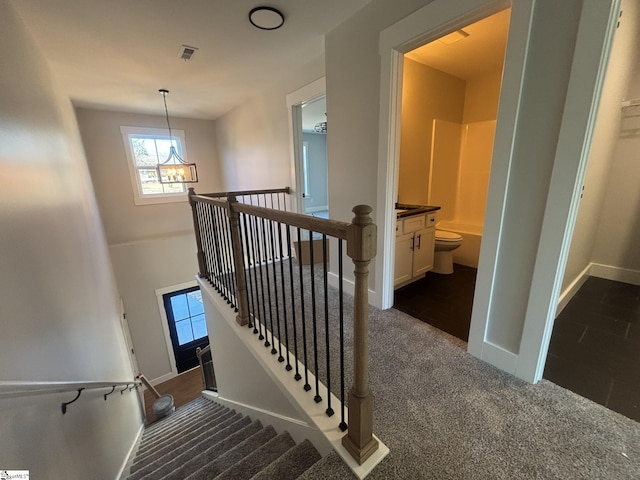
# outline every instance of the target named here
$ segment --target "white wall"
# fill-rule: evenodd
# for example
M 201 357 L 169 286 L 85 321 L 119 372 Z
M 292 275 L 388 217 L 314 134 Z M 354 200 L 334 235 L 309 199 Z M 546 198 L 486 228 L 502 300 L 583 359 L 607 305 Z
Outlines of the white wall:
M 188 201 L 150 205 L 135 205 L 121 130 L 121 126 L 166 128 L 165 116 L 157 116 L 77 108 L 77 117 L 90 170 L 109 245 L 194 231 Z M 197 165 L 199 182 L 192 185 L 199 193 L 223 191 L 223 183 L 217 158 L 213 121 L 170 117 L 172 128 L 185 131 L 186 148 L 189 160 Z M 163 100 L 158 93 L 158 101 Z
M 637 209 L 631 207 L 638 180 L 638 163 L 621 152 L 616 152 L 621 116 L 620 104 L 623 99 L 640 97 L 639 79 L 640 72 L 632 73 L 640 64 L 637 46 L 640 41 L 640 4 L 636 1 L 623 1 L 622 8 L 624 12 L 620 26 L 616 32 L 602 95 L 584 183 L 584 190 L 574 231 L 562 287 L 566 289 L 592 261 L 625 268 L 631 268 L 621 257 L 630 248 L 625 245 L 626 239 L 633 230 L 622 233 L 621 229 L 633 229 L 637 218 Z M 610 178 L 611 169 L 614 165 L 618 172 L 616 176 Z M 635 185 L 626 185 L 627 179 L 635 181 Z M 640 270 L 636 261 L 634 268 Z M 615 198 L 618 194 L 625 198 Z
M 167 346 L 170 341 L 165 338 L 165 332 L 155 290 L 192 281 L 198 272 L 197 249 L 194 234 L 169 236 L 161 239 L 145 240 L 110 246 L 111 259 L 119 290 L 124 302 L 132 338 L 140 371 L 149 379 L 155 383 L 167 380 L 178 373 L 173 370 L 169 355 L 172 355 Z
M 305 201 L 306 208 L 325 208 L 328 206 L 327 185 L 328 180 L 326 142 L 327 134 L 303 132 L 303 141 L 308 142 L 308 172 L 307 172 L 309 187 Z
M 597 227 L 592 257 L 593 262 L 619 269 L 632 270 L 636 272 L 636 283 L 640 278 L 640 249 L 637 244 L 640 237 L 640 163 L 637 158 L 640 147 L 640 137 L 637 133 L 633 136 L 616 137 L 612 131 L 608 146 L 615 142 L 615 149 L 610 147 L 609 154 L 611 169 L 602 203 L 602 208 L 593 222 Z M 611 111 L 610 118 L 602 118 L 603 122 L 608 120 L 613 124 L 610 130 L 620 125 L 623 130 L 640 129 L 640 117 L 625 118 L 618 123 L 620 112 L 620 100 L 640 98 L 640 52 L 638 48 L 640 41 L 640 3 L 636 1 L 624 1 L 623 6 L 623 17 L 616 42 L 616 56 L 610 67 L 611 84 L 616 82 L 616 88 L 607 98 L 607 110 Z
M 0 232 L 0 314 L 2 320 L 2 334 L 0 342 L 0 379 L 6 381 L 123 381 L 133 379 L 119 320 L 119 301 L 110 265 L 104 236 L 71 104 L 54 86 L 46 62 L 9 2 L 2 0 L 0 4 L 0 63 L 3 73 L 0 77 Z M 116 477 L 141 425 L 140 411 L 136 393 L 118 395 L 106 402 L 102 398 L 103 392 L 87 392 L 62 416 L 59 403 L 73 398 L 74 392 L 64 395 L 49 395 L 0 401 L 0 469 L 29 469 L 33 478 L 112 479 Z
M 286 95 L 324 76 L 324 60 L 322 56 L 311 60 L 308 64 L 290 74 L 286 81 L 278 85 L 266 87 L 264 91 L 229 112 L 215 121 L 216 139 L 222 174 L 227 189 L 234 190 L 277 188 L 288 186 L 295 187 L 293 183 L 292 150 L 289 139 L 289 114 L 286 104 Z
M 154 384 L 177 374 L 172 369 L 160 313 L 155 293 L 157 289 L 192 281 L 198 269 L 191 211 L 188 201 L 150 205 L 135 205 L 120 126 L 132 126 L 166 128 L 166 119 L 162 116 L 145 115 L 78 108 L 77 115 L 88 164 L 104 224 L 119 292 L 123 298 L 139 368 Z M 217 159 L 213 121 L 178 118 L 171 117 L 172 128 L 184 130 L 188 160 L 197 163 L 199 182 L 193 185 L 198 193 L 225 191 Z

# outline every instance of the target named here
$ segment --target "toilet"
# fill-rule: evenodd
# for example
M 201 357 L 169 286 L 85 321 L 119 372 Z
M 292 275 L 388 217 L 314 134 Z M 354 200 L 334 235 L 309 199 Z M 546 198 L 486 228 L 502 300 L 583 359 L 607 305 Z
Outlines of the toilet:
M 461 246 L 463 238 L 462 236 L 456 233 L 436 229 L 435 234 L 435 241 L 434 266 L 431 272 L 442 274 L 453 274 L 453 262 L 452 251 Z

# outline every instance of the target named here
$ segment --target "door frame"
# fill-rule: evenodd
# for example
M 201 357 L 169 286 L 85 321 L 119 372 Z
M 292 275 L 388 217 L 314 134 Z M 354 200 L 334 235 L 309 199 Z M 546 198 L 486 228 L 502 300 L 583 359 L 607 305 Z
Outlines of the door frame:
M 294 186 L 293 191 L 295 203 L 293 211 L 303 214 L 305 213 L 303 194 L 304 177 L 302 161 L 302 147 L 303 143 L 302 134 L 302 118 L 301 105 L 316 99 L 326 94 L 326 78 L 322 77 L 290 93 L 286 97 L 286 103 L 288 115 L 289 128 L 291 168 L 291 181 Z
M 487 333 L 493 311 L 504 299 L 493 295 L 499 254 L 508 247 L 500 244 L 505 217 L 509 172 L 513 159 L 519 109 L 526 75 L 526 64 L 535 0 L 470 0 L 463 2 L 436 0 L 384 30 L 380 34 L 381 67 L 378 184 L 376 223 L 382 227 L 382 254 L 376 257 L 375 304 L 382 308 L 391 308 L 393 300 L 394 211 L 398 180 L 400 133 L 400 116 L 403 58 L 405 52 L 510 6 L 512 10 L 503 76 L 483 237 L 468 347 L 469 353 L 525 380 L 534 383 L 541 379 L 572 233 L 599 100 L 616 23 L 620 0 L 584 0 L 580 15 L 576 42 L 555 159 L 546 204 L 553 207 L 545 210 L 540 229 L 541 233 L 519 347 L 514 350 L 492 343 Z
M 170 365 L 170 373 L 166 374 L 152 382 L 154 384 L 166 381 L 179 375 L 177 370 L 176 361 L 170 334 L 167 315 L 166 314 L 163 295 L 177 291 L 198 286 L 200 285 L 195 280 L 191 281 L 156 289 L 155 291 L 165 342 L 166 350 Z

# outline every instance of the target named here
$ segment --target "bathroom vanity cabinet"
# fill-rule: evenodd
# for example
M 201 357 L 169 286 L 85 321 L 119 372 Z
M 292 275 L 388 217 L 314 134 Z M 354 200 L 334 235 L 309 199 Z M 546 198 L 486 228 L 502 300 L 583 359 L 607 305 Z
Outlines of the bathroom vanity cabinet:
M 435 240 L 435 213 L 421 213 L 396 219 L 396 237 L 394 283 L 395 288 L 405 285 L 422 277 L 425 273 L 433 268 Z

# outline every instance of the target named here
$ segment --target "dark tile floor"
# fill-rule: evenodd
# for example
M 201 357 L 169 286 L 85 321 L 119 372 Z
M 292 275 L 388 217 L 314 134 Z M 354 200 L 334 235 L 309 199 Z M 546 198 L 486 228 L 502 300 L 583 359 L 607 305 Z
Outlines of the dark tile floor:
M 410 284 L 395 291 L 394 308 L 432 325 L 467 342 L 468 340 L 473 298 L 475 287 L 476 272 L 475 268 L 454 264 L 454 273 L 446 275 L 427 272 L 424 278 Z
M 640 422 L 640 286 L 627 284 L 594 277 L 590 277 L 556 319 L 549 348 L 544 377 L 553 382 L 635 420 Z
M 544 378 L 635 420 L 640 422 L 640 286 L 611 281 L 591 276 L 557 318 L 555 322 L 546 363 Z M 476 269 L 454 264 L 454 273 L 450 275 L 441 275 L 429 272 L 424 278 L 395 291 L 395 308 L 466 341 L 468 337 L 476 275 Z

